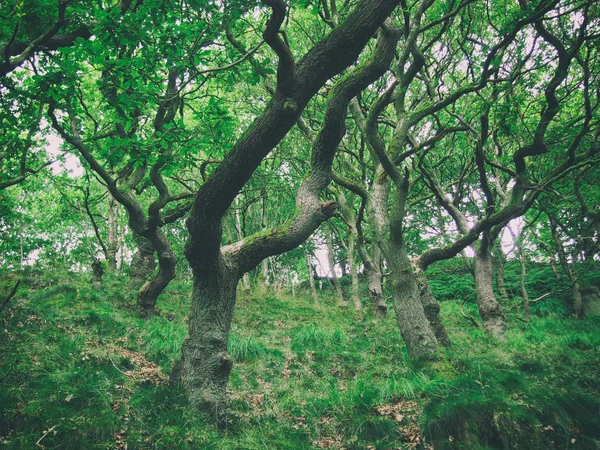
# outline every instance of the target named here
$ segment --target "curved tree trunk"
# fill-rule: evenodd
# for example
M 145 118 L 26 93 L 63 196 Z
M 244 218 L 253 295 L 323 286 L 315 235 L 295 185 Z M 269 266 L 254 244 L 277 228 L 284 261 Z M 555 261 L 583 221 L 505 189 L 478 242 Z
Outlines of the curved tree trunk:
M 500 305 L 495 296 L 493 289 L 493 270 L 492 257 L 486 245 L 482 245 L 476 252 L 474 264 L 474 273 L 476 297 L 480 315 L 483 320 L 486 331 L 493 336 L 498 337 L 504 335 L 506 328 L 505 317 Z
M 132 259 L 129 272 L 130 280 L 129 285 L 132 290 L 137 290 L 141 288 L 152 275 L 155 269 L 154 247 L 150 241 L 144 237 L 136 234 L 133 235 L 137 245 L 137 248 Z
M 175 256 L 171 247 L 165 236 L 157 229 L 157 233 L 154 237 L 152 243 L 158 254 L 159 269 L 157 274 L 146 281 L 139 291 L 138 298 L 138 311 L 142 317 L 147 317 L 155 314 L 155 307 L 158 297 L 167 286 L 176 276 L 176 261 Z

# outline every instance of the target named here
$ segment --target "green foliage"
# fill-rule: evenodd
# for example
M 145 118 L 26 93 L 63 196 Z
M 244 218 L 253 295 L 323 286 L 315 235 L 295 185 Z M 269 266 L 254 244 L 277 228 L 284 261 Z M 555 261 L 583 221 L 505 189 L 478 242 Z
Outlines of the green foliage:
M 188 301 L 185 283 L 170 286 L 170 302 L 161 306 L 161 314 L 147 321 L 138 320 L 122 280 L 110 277 L 100 293 L 90 289 L 88 280 L 60 272 L 24 276 L 23 286 L 3 316 L 0 340 L 3 350 L 0 397 L 0 441 L 8 449 L 30 448 L 39 438 L 46 448 L 157 448 L 194 449 L 322 448 L 410 448 L 411 438 L 438 448 L 555 448 L 594 449 L 600 437 L 600 362 L 596 350 L 600 345 L 598 318 L 534 317 L 526 326 L 520 321 L 512 323 L 505 342 L 500 344 L 466 323 L 459 311 L 459 301 L 448 299 L 442 303 L 442 315 L 454 345 L 439 361 L 423 368 L 411 365 L 392 316 L 380 322 L 333 307 L 334 297 L 322 296 L 317 306 L 312 299 L 250 295 L 240 297 L 228 348 L 235 362 L 230 381 L 230 417 L 226 431 L 219 431 L 186 406 L 182 391 L 165 385 L 173 361 L 178 358 L 185 331 L 185 318 Z M 466 313 L 474 315 L 474 304 L 464 304 Z

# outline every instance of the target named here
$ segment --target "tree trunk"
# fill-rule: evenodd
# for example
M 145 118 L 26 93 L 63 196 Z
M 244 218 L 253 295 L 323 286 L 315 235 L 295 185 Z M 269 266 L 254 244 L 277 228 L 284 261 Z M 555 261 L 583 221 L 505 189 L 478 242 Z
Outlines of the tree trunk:
M 226 388 L 229 375 L 233 365 L 232 359 L 228 352 L 228 338 L 236 297 L 237 276 L 227 264 L 225 258 L 219 258 L 218 263 L 211 267 L 204 267 L 200 270 L 193 270 L 194 281 L 188 333 L 182 347 L 181 382 L 193 407 L 209 412 L 222 424 L 226 419 L 227 405 Z
M 524 318 L 529 320 L 530 315 L 530 311 L 529 298 L 525 283 L 526 273 L 527 272 L 526 267 L 525 255 L 522 248 L 519 248 L 519 261 L 521 270 L 520 279 L 520 285 L 521 295 L 523 299 L 524 303 Z
M 438 342 L 426 316 L 422 302 L 417 280 L 406 251 L 402 225 L 405 213 L 404 207 L 408 193 L 408 180 L 406 179 L 396 185 L 396 191 L 391 210 L 390 225 L 390 240 L 385 256 L 391 270 L 391 284 L 397 321 L 400 332 L 406 344 L 409 355 L 414 360 L 430 359 L 438 349 Z
M 427 279 L 424 273 L 420 273 L 417 277 L 421 299 L 425 314 L 439 344 L 447 348 L 451 348 L 451 342 L 439 315 L 440 307 L 432 292 Z
M 480 315 L 483 320 L 486 331 L 496 337 L 500 337 L 504 335 L 506 328 L 504 314 L 497 300 L 493 291 L 493 269 L 492 258 L 489 249 L 485 244 L 476 250 L 474 265 L 474 273 L 476 297 Z
M 156 250 L 158 255 L 159 269 L 157 274 L 146 281 L 141 288 L 138 295 L 138 312 L 143 317 L 149 317 L 155 313 L 155 306 L 159 296 L 167 286 L 176 276 L 176 259 L 170 244 L 160 230 L 157 231 L 151 243 Z
M 340 282 L 335 271 L 334 248 L 333 243 L 333 239 L 331 230 L 329 226 L 325 226 L 324 230 L 326 241 L 328 261 L 329 266 L 330 270 L 330 279 L 335 289 L 336 299 L 336 306 L 343 306 L 344 302 L 343 293 Z
M 311 291 L 313 299 L 315 303 L 318 303 L 318 297 L 317 290 L 316 290 L 314 277 L 313 275 L 314 271 L 313 267 L 311 263 L 310 257 L 308 252 L 305 252 L 305 258 L 308 270 L 308 278 Z
M 350 231 L 348 239 L 348 263 L 350 267 L 350 271 L 352 284 L 352 292 L 351 297 L 354 308 L 357 311 L 362 309 L 362 307 L 359 295 L 359 290 L 358 275 L 355 258 L 354 257 L 354 251 L 356 236 L 354 232 Z
M 496 284 L 498 292 L 500 296 L 503 300 L 507 301 L 509 297 L 506 287 L 505 280 L 505 256 L 500 247 L 494 256 L 493 262 L 496 268 Z
M 109 271 L 113 273 L 116 272 L 116 257 L 119 248 L 118 231 L 118 202 L 111 196 L 109 201 L 108 222 L 107 249 L 107 266 Z
M 129 270 L 130 280 L 129 285 L 132 290 L 137 290 L 141 288 L 152 275 L 154 273 L 155 267 L 154 249 L 151 242 L 143 236 L 133 234 L 137 245 L 136 253 L 134 253 Z

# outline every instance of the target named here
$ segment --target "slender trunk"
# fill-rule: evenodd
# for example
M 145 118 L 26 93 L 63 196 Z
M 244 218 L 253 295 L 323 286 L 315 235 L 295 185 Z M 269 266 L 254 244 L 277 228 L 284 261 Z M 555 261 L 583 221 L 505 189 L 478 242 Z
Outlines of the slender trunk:
M 525 283 L 526 274 L 527 272 L 526 267 L 525 254 L 521 248 L 519 252 L 520 256 L 519 261 L 521 270 L 520 279 L 520 285 L 521 295 L 523 299 L 524 303 L 524 318 L 529 320 L 530 315 L 530 311 L 529 298 Z
M 108 220 L 107 251 L 107 267 L 110 272 L 115 273 L 117 266 L 116 261 L 116 257 L 119 248 L 118 231 L 118 202 L 111 196 L 109 201 Z
M 383 169 L 379 165 L 373 186 L 372 194 L 370 198 L 370 203 L 367 208 L 367 213 L 375 234 L 375 241 L 372 245 L 372 259 L 370 258 L 363 240 L 360 238 L 358 249 L 367 273 L 368 281 L 368 288 L 372 306 L 376 317 L 384 319 L 387 315 L 387 307 L 383 292 L 382 282 L 383 278 L 381 269 L 383 260 L 382 250 L 380 244 L 387 239 L 387 232 L 389 228 L 387 217 L 387 208 L 391 184 L 389 178 L 383 176 Z
M 354 250 L 356 238 L 356 234 L 353 232 L 351 230 L 348 239 L 348 262 L 350 267 L 350 271 L 352 283 L 352 292 L 351 297 L 354 308 L 357 311 L 362 309 L 362 307 L 359 295 L 359 290 L 358 275 L 355 258 L 354 257 Z
M 497 253 L 496 251 L 493 258 L 493 262 L 496 268 L 495 275 L 496 273 L 496 284 L 498 292 L 501 298 L 506 301 L 509 297 L 505 282 L 505 265 L 506 259 L 504 254 L 500 248 Z
M 316 289 L 314 277 L 313 275 L 314 271 L 308 252 L 305 252 L 305 260 L 307 265 L 308 271 L 308 275 L 309 283 L 313 299 L 316 304 L 318 301 L 318 295 Z
M 500 337 L 504 335 L 506 328 L 504 314 L 497 300 L 493 291 L 493 267 L 491 254 L 487 245 L 482 245 L 476 251 L 474 263 L 474 273 L 476 297 L 480 315 L 484 322 L 484 326 L 487 332 L 496 337 Z
M 176 261 L 174 253 L 169 243 L 160 230 L 157 231 L 151 243 L 156 250 L 158 257 L 158 273 L 146 281 L 141 288 L 138 295 L 138 311 L 142 317 L 147 317 L 155 314 L 155 306 L 159 296 L 167 286 L 176 276 Z
M 564 272 L 572 284 L 571 288 L 573 307 L 576 316 L 580 318 L 583 317 L 583 303 L 577 276 L 573 271 L 571 265 L 570 265 L 557 229 L 557 225 L 553 219 L 549 215 L 552 235 L 558 255 L 560 263 Z
M 334 248 L 333 243 L 333 239 L 331 230 L 329 226 L 325 226 L 324 229 L 325 237 L 326 239 L 328 262 L 330 270 L 330 278 L 334 286 L 336 294 L 336 306 L 343 306 L 344 302 L 343 293 L 340 282 L 335 271 Z
M 141 288 L 152 275 L 155 269 L 154 249 L 151 242 L 146 239 L 145 237 L 133 234 L 137 245 L 136 253 L 135 251 L 131 262 L 129 274 L 130 276 L 130 281 L 129 285 L 132 290 L 137 290 Z
M 269 259 L 267 258 L 261 262 L 261 264 L 262 284 L 265 291 L 268 290 L 269 284 L 270 284 L 269 277 Z
M 390 219 L 390 240 L 386 247 L 385 256 L 391 270 L 391 284 L 397 321 L 400 332 L 406 344 L 409 355 L 413 359 L 418 360 L 431 358 L 438 348 L 438 343 L 431 326 L 426 316 L 422 302 L 416 275 L 413 271 L 406 249 L 403 233 L 402 223 L 405 213 L 404 207 L 408 193 L 408 180 L 407 179 L 397 185 L 395 197 L 392 205 Z
M 440 306 L 434 296 L 424 272 L 417 275 L 421 299 L 425 314 L 439 344 L 447 348 L 451 348 L 451 343 L 440 316 Z
M 227 405 L 226 386 L 233 362 L 228 352 L 228 338 L 236 297 L 237 276 L 222 257 L 211 267 L 202 267 L 202 270 L 193 270 L 194 280 L 188 334 L 182 346 L 181 382 L 193 407 L 210 412 L 221 424 L 226 420 Z

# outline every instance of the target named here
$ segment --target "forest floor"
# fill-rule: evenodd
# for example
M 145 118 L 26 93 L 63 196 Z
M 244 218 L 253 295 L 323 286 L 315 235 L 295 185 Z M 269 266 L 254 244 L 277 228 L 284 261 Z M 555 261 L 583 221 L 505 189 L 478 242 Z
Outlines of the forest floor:
M 187 407 L 181 391 L 168 387 L 168 374 L 186 334 L 185 319 L 189 305 L 188 287 L 184 282 L 173 283 L 159 303 L 160 315 L 144 321 L 137 318 L 123 280 L 107 279 L 101 291 L 80 280 L 63 281 L 63 276 L 24 283 L 7 308 L 0 313 L 0 447 L 11 449 L 109 449 L 386 449 L 433 448 L 596 449 L 600 441 L 600 317 L 577 319 L 534 308 L 532 319 L 527 323 L 518 319 L 514 308 L 509 319 L 510 328 L 504 341 L 492 340 L 462 316 L 459 301 L 441 301 L 442 314 L 454 347 L 441 353 L 438 361 L 421 367 L 410 362 L 396 325 L 392 309 L 385 320 L 375 320 L 370 312 L 336 308 L 333 299 L 324 294 L 317 305 L 306 295 L 276 297 L 270 294 L 240 294 L 229 347 L 235 363 L 229 383 L 230 407 L 227 428 L 218 430 Z M 475 306 L 469 301 L 463 306 L 466 314 L 477 317 Z

